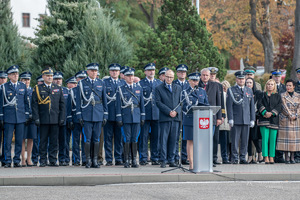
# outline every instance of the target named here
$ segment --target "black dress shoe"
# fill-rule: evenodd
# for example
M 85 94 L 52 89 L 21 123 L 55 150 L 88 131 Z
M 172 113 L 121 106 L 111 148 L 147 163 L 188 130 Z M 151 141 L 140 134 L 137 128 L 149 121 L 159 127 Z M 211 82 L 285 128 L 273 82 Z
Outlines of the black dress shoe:
M 4 163 L 4 168 L 11 168 L 11 163 L 6 163 L 5 165 Z
M 152 161 L 152 165 L 159 165 L 160 164 L 159 161 Z
M 223 164 L 230 164 L 232 163 L 227 160 L 226 160 L 221 163 Z
M 145 166 L 146 165 L 149 163 L 146 161 L 141 161 L 140 164 L 141 165 Z
M 231 163 L 233 164 L 238 164 L 238 160 L 236 160 Z
M 59 166 L 66 166 L 65 162 L 59 162 Z M 49 164 L 49 166 L 50 166 L 50 165 Z
M 80 164 L 81 163 L 77 162 L 72 165 L 74 166 L 80 166 Z
M 172 162 L 169 164 L 169 167 L 177 167 L 178 165 L 176 163 Z
M 33 162 L 33 166 L 37 166 L 38 163 L 37 162 Z
M 112 166 L 113 165 L 112 161 L 108 161 L 106 164 L 106 166 Z
M 19 163 L 14 163 L 14 168 L 19 168 L 23 166 Z
M 55 162 L 50 162 L 49 165 L 51 167 L 58 167 L 59 165 Z
M 296 163 L 295 160 L 290 160 L 290 164 L 295 164 Z
M 276 159 L 275 157 L 275 163 L 285 163 L 285 160 L 282 158 L 278 158 Z
M 160 166 L 162 168 L 166 168 L 166 162 L 162 162 Z
M 175 163 L 178 164 L 179 164 L 179 160 L 175 160 Z M 168 164 L 170 164 L 169 161 Z
M 240 163 L 241 164 L 250 164 L 245 160 L 241 160 Z
M 70 165 L 69 162 L 65 162 L 63 166 L 69 166 Z
M 46 165 L 46 163 L 40 163 L 39 167 L 45 167 Z
M 116 166 L 120 166 L 125 164 L 121 161 L 116 161 L 115 164 Z
M 274 164 L 274 162 L 269 162 L 269 164 Z
M 98 161 L 98 163 L 100 166 L 103 165 L 103 161 Z
M 86 166 L 86 162 L 82 162 L 82 166 Z
M 189 165 L 190 164 L 188 160 L 182 160 L 182 165 Z
M 215 163 L 214 165 L 213 163 L 213 167 L 216 167 Z
M 286 159 L 285 164 L 290 164 L 290 162 L 291 161 L 287 160 Z
M 221 163 L 217 161 L 213 161 L 213 164 L 218 165 L 222 164 Z
M 257 164 L 257 162 L 256 161 L 252 159 L 249 163 L 250 164 Z

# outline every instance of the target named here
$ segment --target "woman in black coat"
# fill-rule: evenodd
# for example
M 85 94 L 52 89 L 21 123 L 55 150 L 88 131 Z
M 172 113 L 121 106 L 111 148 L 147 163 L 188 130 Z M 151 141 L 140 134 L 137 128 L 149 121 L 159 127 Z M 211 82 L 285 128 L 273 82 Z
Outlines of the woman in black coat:
M 256 164 L 257 163 L 255 159 L 255 153 L 253 156 L 253 145 L 251 144 L 255 144 L 254 145 L 258 154 L 258 161 L 261 162 L 263 161 L 261 146 L 261 137 L 259 128 L 257 126 L 257 121 L 256 119 L 255 121 L 255 126 L 252 128 L 250 128 L 249 138 L 248 145 L 248 163 L 252 164 Z M 257 119 L 258 114 L 257 109 L 257 105 L 258 97 L 261 93 L 261 91 L 257 90 L 255 82 L 256 81 L 252 78 L 247 78 L 245 84 L 245 85 L 251 89 L 252 89 L 254 97 L 254 102 L 256 110 L 256 118 Z
M 275 81 L 271 79 L 266 83 L 264 92 L 262 94 L 259 98 L 257 105 L 257 108 L 260 114 L 258 120 L 258 127 L 259 125 L 262 137 L 262 153 L 265 159 L 265 164 L 274 164 L 275 151 L 276 143 L 277 133 L 279 126 L 279 113 L 281 112 L 282 102 L 281 96 L 277 93 L 277 89 Z

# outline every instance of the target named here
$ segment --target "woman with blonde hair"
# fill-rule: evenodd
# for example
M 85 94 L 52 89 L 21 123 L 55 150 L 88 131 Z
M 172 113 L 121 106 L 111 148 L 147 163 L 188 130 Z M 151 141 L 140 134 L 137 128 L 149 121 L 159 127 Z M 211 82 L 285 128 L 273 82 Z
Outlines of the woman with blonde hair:
M 276 143 L 277 133 L 279 126 L 279 114 L 281 111 L 281 106 L 282 102 L 281 97 L 277 92 L 276 82 L 272 79 L 269 79 L 265 85 L 264 91 L 258 99 L 257 107 L 260 114 L 258 121 L 258 126 L 260 126 L 260 130 L 262 138 L 262 154 L 265 160 L 265 164 L 274 164 L 275 151 Z

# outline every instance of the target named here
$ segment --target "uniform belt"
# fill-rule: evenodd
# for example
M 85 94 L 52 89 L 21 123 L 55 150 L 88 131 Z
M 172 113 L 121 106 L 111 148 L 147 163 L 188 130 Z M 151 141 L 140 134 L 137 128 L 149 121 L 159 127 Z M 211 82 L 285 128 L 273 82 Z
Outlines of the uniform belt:
M 137 105 L 134 104 L 133 107 L 135 108 L 139 108 L 141 106 Z
M 102 100 L 100 101 L 95 101 L 95 104 L 102 104 Z

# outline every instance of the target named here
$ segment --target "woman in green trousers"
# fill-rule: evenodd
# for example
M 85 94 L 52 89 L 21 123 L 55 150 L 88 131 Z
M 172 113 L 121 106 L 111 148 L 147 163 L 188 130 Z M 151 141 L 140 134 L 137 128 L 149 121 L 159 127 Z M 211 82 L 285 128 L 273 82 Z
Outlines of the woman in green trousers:
M 275 151 L 276 145 L 277 132 L 279 127 L 279 114 L 281 111 L 281 106 L 282 102 L 281 97 L 277 92 L 276 82 L 272 79 L 269 79 L 265 85 L 264 91 L 258 99 L 257 108 L 260 114 L 258 120 L 258 127 L 259 125 L 262 137 L 262 154 L 264 158 L 266 164 L 274 164 Z

